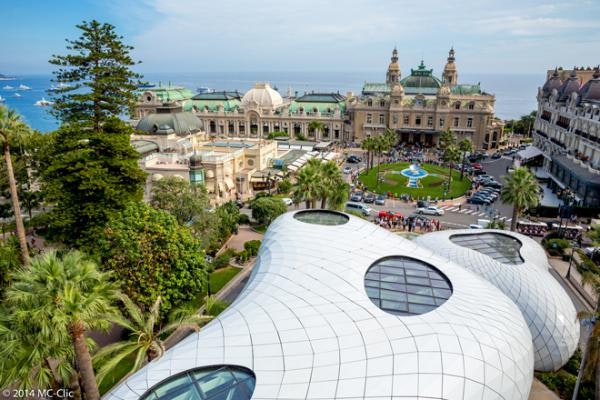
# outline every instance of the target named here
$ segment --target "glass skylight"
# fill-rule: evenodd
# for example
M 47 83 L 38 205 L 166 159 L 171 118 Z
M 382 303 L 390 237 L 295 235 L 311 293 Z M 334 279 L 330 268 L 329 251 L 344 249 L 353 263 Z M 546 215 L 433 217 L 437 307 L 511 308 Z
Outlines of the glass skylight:
M 320 225 L 342 225 L 348 222 L 349 217 L 341 213 L 333 211 L 327 210 L 308 210 L 304 211 L 300 211 L 294 214 L 295 219 L 306 223 Z
M 142 397 L 142 400 L 250 400 L 255 386 L 255 376 L 251 371 L 245 368 L 233 366 L 216 366 L 212 367 L 186 371 L 158 384 Z
M 506 264 L 522 264 L 523 262 L 519 251 L 522 245 L 518 239 L 498 233 L 480 233 L 478 234 L 469 234 L 453 235 L 449 238 L 453 243 L 479 252 L 486 255 L 499 262 Z
M 370 267 L 365 276 L 365 287 L 367 294 L 373 303 L 383 310 L 396 315 L 420 315 L 433 310 L 445 302 L 452 294 L 452 288 L 451 284 L 445 275 L 433 266 L 412 258 L 400 256 L 394 256 L 379 260 Z

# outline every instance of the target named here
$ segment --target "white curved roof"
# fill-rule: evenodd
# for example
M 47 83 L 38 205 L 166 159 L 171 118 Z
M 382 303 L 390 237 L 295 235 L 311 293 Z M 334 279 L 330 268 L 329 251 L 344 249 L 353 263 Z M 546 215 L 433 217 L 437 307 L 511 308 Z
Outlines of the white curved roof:
M 268 83 L 257 83 L 254 87 L 244 94 L 242 101 L 242 106 L 246 108 L 271 109 L 275 109 L 279 107 L 283 104 L 283 100 L 280 94 L 276 90 L 272 89 Z
M 456 235 L 474 235 L 473 230 L 460 230 L 442 231 L 425 234 L 415 239 L 418 244 L 459 264 L 486 279 L 514 301 L 521 311 L 528 325 L 532 335 L 535 354 L 535 370 L 550 371 L 557 370 L 566 363 L 577 347 L 580 328 L 573 303 L 561 286 L 550 274 L 546 254 L 540 245 L 529 237 L 514 232 L 491 230 L 477 230 L 476 236 L 488 232 L 512 237 L 518 240 L 522 246 L 519 252 L 523 260 L 522 264 L 515 265 L 503 264 L 482 253 L 453 243 L 450 238 Z
M 395 398 L 418 399 L 527 399 L 533 376 L 533 351 L 531 334 L 519 310 L 512 301 L 493 285 L 464 268 L 417 245 L 361 219 L 352 217 L 344 225 L 328 226 L 310 224 L 296 220 L 291 212 L 280 217 L 269 226 L 250 280 L 237 300 L 218 317 L 199 332 L 190 336 L 122 383 L 107 395 L 106 399 L 137 399 L 153 386 L 173 375 L 196 367 L 226 364 L 247 367 L 256 374 L 256 384 L 252 399 L 385 399 Z M 392 255 L 411 257 L 433 265 L 449 279 L 453 288 L 451 297 L 436 309 L 421 315 L 397 316 L 383 311 L 370 300 L 365 291 L 365 273 L 374 262 Z

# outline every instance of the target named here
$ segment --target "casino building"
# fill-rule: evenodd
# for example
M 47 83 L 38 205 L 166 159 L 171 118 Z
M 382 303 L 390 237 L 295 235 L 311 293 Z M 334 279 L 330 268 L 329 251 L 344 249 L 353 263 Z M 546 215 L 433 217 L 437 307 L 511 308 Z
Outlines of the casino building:
M 410 75 L 402 78 L 397 48 L 393 50 L 390 64 L 387 71 L 385 83 L 364 83 L 361 96 L 348 100 L 348 112 L 351 123 L 351 136 L 354 141 L 360 142 L 366 137 L 379 135 L 387 129 L 391 129 L 397 132 L 401 142 L 418 144 L 428 147 L 435 146 L 442 131 L 450 129 L 460 138 L 470 138 L 476 150 L 486 150 L 498 148 L 503 140 L 502 131 L 503 123 L 494 117 L 494 109 L 495 97 L 481 89 L 480 84 L 459 83 L 457 66 L 455 62 L 455 50 L 451 48 L 441 78 L 435 76 L 432 69 L 427 68 L 423 61 L 416 69 L 411 69 Z
M 180 87 L 163 87 L 147 89 L 141 93 L 135 114 L 138 119 L 155 112 L 166 103 L 175 103 L 200 119 L 211 137 L 228 138 L 265 138 L 275 132 L 284 132 L 292 139 L 300 139 L 312 141 L 360 142 L 366 137 L 379 135 L 387 129 L 396 131 L 401 142 L 431 147 L 436 145 L 440 132 L 450 128 L 460 138 L 470 138 L 476 150 L 486 150 L 498 148 L 503 140 L 502 133 L 502 123 L 494 117 L 495 96 L 482 90 L 479 83 L 475 84 L 459 83 L 454 49 L 451 49 L 441 79 L 422 63 L 403 79 L 398 61 L 398 51 L 394 48 L 384 83 L 365 83 L 361 94 L 320 93 L 290 94 L 284 97 L 267 83 L 258 83 L 243 95 L 236 91 L 207 92 L 194 95 L 191 91 Z

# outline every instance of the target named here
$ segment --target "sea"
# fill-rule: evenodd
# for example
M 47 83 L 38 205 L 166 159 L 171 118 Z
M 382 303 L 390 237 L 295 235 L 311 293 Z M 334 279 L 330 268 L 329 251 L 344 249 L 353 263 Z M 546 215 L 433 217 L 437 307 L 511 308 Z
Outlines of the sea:
M 243 93 L 248 90 L 257 82 L 267 81 L 283 95 L 290 93 L 299 95 L 309 92 L 338 92 L 345 95 L 349 92 L 359 94 L 364 82 L 381 82 L 385 76 L 381 71 L 353 72 L 246 72 L 161 73 L 144 73 L 144 81 L 159 85 L 185 86 L 195 91 L 198 87 L 206 87 L 216 90 L 237 90 Z M 514 74 L 466 73 L 459 76 L 459 82 L 468 83 L 480 83 L 483 90 L 496 96 L 495 112 L 498 117 L 504 119 L 515 119 L 536 109 L 536 100 L 537 88 L 545 82 L 545 73 L 537 74 Z M 0 96 L 5 99 L 5 105 L 18 111 L 31 127 L 42 132 L 49 132 L 58 128 L 58 121 L 49 113 L 50 107 L 35 106 L 36 101 L 43 99 L 51 100 L 52 96 L 48 91 L 52 86 L 52 75 L 17 75 L 15 80 L 0 80 Z M 18 90 L 19 85 L 26 85 L 30 90 Z

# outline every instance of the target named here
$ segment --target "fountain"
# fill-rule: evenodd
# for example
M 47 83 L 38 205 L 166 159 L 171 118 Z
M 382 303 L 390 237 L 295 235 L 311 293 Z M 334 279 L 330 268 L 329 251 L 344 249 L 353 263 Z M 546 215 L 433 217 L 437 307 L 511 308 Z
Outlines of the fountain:
M 428 172 L 423 169 L 417 164 L 411 164 L 409 167 L 400 171 L 401 175 L 402 175 L 408 178 L 408 182 L 407 187 L 412 188 L 419 188 L 418 180 L 428 176 Z

